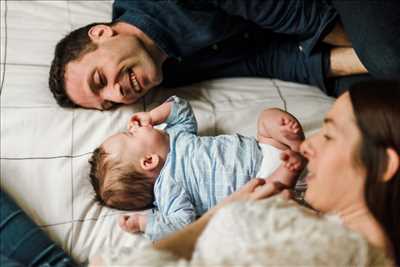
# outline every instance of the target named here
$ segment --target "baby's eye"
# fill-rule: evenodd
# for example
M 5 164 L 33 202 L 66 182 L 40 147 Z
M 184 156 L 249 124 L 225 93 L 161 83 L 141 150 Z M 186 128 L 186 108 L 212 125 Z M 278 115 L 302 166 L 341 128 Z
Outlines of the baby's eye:
M 134 135 L 129 131 L 126 131 L 125 134 L 129 136 L 130 136 Z

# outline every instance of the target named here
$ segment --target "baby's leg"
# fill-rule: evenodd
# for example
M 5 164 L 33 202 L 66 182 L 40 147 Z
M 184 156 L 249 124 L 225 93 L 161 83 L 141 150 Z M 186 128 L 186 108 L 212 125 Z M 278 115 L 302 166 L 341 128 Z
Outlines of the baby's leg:
M 269 177 L 267 177 L 269 181 L 279 182 L 289 188 L 293 187 L 296 183 L 298 177 L 301 172 L 305 166 L 306 160 L 302 157 L 300 153 L 287 149 L 281 153 L 281 158 L 283 162 Z
M 298 151 L 301 143 L 304 139 L 304 135 L 303 130 L 300 124 L 296 118 L 290 114 L 284 111 L 277 108 L 271 108 L 263 111 L 260 116 L 258 120 L 258 129 L 257 138 L 260 143 L 266 143 L 272 145 L 277 148 L 283 150 L 289 148 L 294 151 Z

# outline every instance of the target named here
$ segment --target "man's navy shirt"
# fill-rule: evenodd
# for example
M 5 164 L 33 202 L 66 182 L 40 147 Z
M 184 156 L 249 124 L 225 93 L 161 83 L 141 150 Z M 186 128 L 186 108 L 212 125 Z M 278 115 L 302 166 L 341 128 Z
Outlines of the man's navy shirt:
M 267 77 L 315 85 L 324 88 L 325 74 L 329 66 L 328 53 L 325 53 L 317 43 L 332 28 L 337 17 L 336 11 L 329 5 L 322 1 L 240 0 L 204 0 L 200 1 L 188 0 L 116 0 L 113 6 L 113 21 L 121 21 L 126 22 L 139 28 L 151 38 L 169 57 L 163 65 L 164 80 L 162 85 L 168 87 L 177 86 L 212 78 L 225 77 L 252 76 Z

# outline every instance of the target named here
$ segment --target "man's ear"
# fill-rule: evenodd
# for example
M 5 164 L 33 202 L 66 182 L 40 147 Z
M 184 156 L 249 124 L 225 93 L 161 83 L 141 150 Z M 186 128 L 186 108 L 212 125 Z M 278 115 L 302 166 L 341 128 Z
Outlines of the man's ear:
M 109 26 L 103 24 L 99 24 L 94 26 L 89 29 L 88 34 L 90 38 L 93 42 L 100 41 L 107 39 L 113 36 L 114 34 L 114 30 Z
M 388 182 L 391 178 L 393 178 L 398 171 L 399 171 L 399 167 L 400 161 L 399 156 L 396 151 L 392 148 L 388 148 L 386 149 L 387 159 L 388 157 L 386 169 L 383 175 L 382 179 L 384 182 Z
M 149 154 L 144 157 L 140 159 L 140 163 L 143 170 L 148 171 L 153 171 L 158 165 L 160 161 L 159 155 L 155 154 Z

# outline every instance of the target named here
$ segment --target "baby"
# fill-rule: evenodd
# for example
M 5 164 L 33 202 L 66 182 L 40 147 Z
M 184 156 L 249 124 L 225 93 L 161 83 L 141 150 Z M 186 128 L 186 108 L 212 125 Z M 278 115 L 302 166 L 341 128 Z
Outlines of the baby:
M 143 210 L 153 207 L 152 211 L 146 214 L 135 213 L 135 217 L 123 216 L 120 221 L 121 228 L 131 232 L 144 232 L 151 240 L 156 240 L 189 224 L 223 199 L 255 177 L 267 178 L 271 181 L 279 182 L 288 187 L 292 187 L 304 165 L 303 159 L 298 152 L 300 144 L 304 137 L 300 123 L 289 113 L 276 108 L 264 110 L 259 117 L 257 139 L 238 135 L 221 135 L 213 137 L 197 137 L 197 123 L 189 103 L 182 99 L 174 96 L 149 112 L 140 112 L 133 115 L 128 124 L 128 131 L 116 134 L 108 138 L 94 153 L 91 160 L 91 181 L 95 191 L 97 200 L 103 205 L 124 210 Z M 164 131 L 152 127 L 163 122 L 167 124 Z

